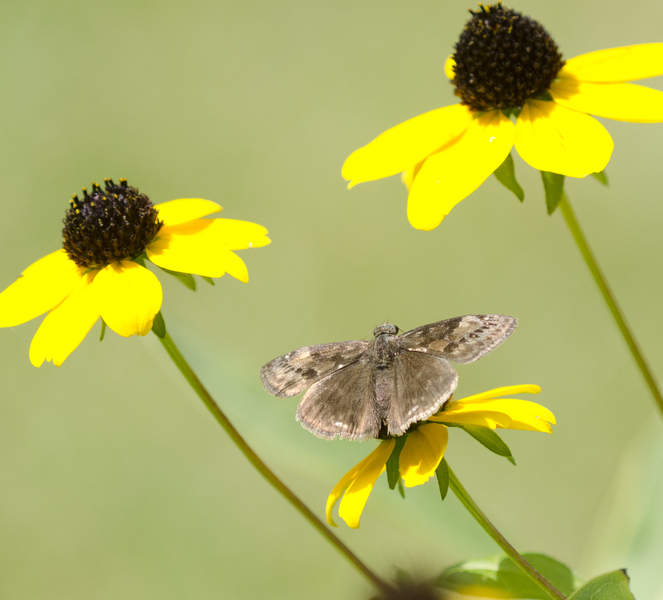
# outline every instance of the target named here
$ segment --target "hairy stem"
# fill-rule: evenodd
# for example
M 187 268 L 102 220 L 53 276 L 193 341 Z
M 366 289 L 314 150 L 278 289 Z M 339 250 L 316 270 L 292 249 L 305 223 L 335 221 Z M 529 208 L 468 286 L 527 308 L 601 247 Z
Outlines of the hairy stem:
M 663 416 L 663 395 L 655 378 L 634 336 L 618 303 L 589 246 L 565 193 L 559 205 L 563 216 L 586 263 L 629 349 L 646 383 L 659 410 Z
M 301 513 L 303 517 L 333 545 L 365 576 L 376 586 L 385 592 L 392 589 L 390 585 L 374 573 L 288 488 L 260 458 L 247 443 L 235 428 L 200 381 L 179 350 L 167 332 L 164 337 L 159 339 L 173 361 L 184 377 L 237 447 L 260 474 L 288 501 Z

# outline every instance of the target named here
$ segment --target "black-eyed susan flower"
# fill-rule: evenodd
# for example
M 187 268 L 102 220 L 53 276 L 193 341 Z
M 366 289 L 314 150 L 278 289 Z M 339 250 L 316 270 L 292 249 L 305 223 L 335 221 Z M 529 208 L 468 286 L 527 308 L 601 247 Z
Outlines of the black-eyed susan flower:
M 625 82 L 663 75 L 663 43 L 636 45 L 592 52 L 564 61 L 554 40 L 538 22 L 498 4 L 474 11 L 444 69 L 462 103 L 424 113 L 388 130 L 349 156 L 343 167 L 342 176 L 350 182 L 349 186 L 401 173 L 409 191 L 407 214 L 412 227 L 424 230 L 435 229 L 455 205 L 475 190 L 508 159 L 514 146 L 522 158 L 535 169 L 578 178 L 602 171 L 608 163 L 613 149 L 613 142 L 608 132 L 592 115 L 623 121 L 647 123 L 663 121 L 663 92 Z
M 434 475 L 444 456 L 448 442 L 448 429 L 444 424 L 482 427 L 494 430 L 498 428 L 535 431 L 552 433 L 551 424 L 555 424 L 555 417 L 548 409 L 534 402 L 503 397 L 511 394 L 538 393 L 541 387 L 534 385 L 518 385 L 499 388 L 458 400 L 446 403 L 443 409 L 423 422 L 415 425 L 407 434 L 398 458 L 398 472 L 406 488 L 424 484 Z M 333 489 L 327 501 L 326 515 L 329 525 L 336 526 L 332 517 L 333 508 L 340 499 L 338 514 L 352 528 L 358 528 L 362 511 L 378 478 L 386 469 L 387 463 L 398 444 L 395 437 L 380 442 L 376 449 L 346 474 Z
M 32 341 L 29 354 L 32 364 L 38 367 L 46 360 L 59 366 L 81 342 L 99 318 L 121 336 L 147 335 L 162 304 L 162 288 L 157 276 L 140 264 L 145 257 L 158 266 L 169 271 L 215 278 L 227 273 L 244 282 L 248 282 L 248 271 L 243 261 L 232 251 L 270 244 L 265 227 L 249 222 L 227 219 L 202 219 L 222 209 L 217 203 L 201 199 L 180 199 L 153 205 L 147 196 L 121 179 L 119 186 L 107 178 L 104 191 L 94 183 L 90 194 L 85 188 L 81 199 L 74 195 L 64 221 L 63 248 L 45 256 L 27 268 L 18 279 L 0 294 L 0 327 L 10 327 L 24 323 L 48 311 Z

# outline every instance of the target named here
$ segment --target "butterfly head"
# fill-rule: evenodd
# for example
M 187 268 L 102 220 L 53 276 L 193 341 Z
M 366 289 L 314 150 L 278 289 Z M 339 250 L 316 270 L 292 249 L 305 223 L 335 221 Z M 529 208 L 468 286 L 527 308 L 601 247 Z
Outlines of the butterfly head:
M 373 332 L 374 336 L 377 337 L 381 335 L 396 335 L 399 331 L 398 327 L 389 323 L 385 323 L 387 324 L 382 324 L 375 328 Z

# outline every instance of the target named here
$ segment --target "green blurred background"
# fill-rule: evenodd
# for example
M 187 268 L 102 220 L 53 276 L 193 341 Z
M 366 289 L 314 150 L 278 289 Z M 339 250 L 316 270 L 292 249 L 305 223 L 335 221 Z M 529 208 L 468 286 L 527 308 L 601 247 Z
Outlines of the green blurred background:
M 156 203 L 180 197 L 204 197 L 224 205 L 223 216 L 259 222 L 270 230 L 272 246 L 242 253 L 252 278 L 248 286 L 226 277 L 193 293 L 164 274 L 164 312 L 171 334 L 225 410 L 261 455 L 321 516 L 329 490 L 374 444 L 321 441 L 294 421 L 297 401 L 273 398 L 260 388 L 258 369 L 273 357 L 307 344 L 363 338 L 384 318 L 404 329 L 467 313 L 505 313 L 521 319 L 517 333 L 498 351 L 475 364 L 461 366 L 458 397 L 511 383 L 539 383 L 544 392 L 536 399 L 554 411 L 559 423 L 552 437 L 525 432 L 504 432 L 519 467 L 484 450 L 461 431 L 452 431 L 447 459 L 476 500 L 518 548 L 550 553 L 588 578 L 610 568 L 627 567 L 639 599 L 663 598 L 663 481 L 661 420 L 559 214 L 546 216 L 539 175 L 516 157 L 517 174 L 527 194 L 523 206 L 492 178 L 453 211 L 440 228 L 429 233 L 412 230 L 405 216 L 406 191 L 396 177 L 347 190 L 339 172 L 345 156 L 387 128 L 417 114 L 455 101 L 442 67 L 473 5 L 467 2 L 420 1 L 144 2 L 3 2 L 0 23 L 0 175 L 2 187 L 0 287 L 6 287 L 29 264 L 60 246 L 61 222 L 71 194 L 105 177 L 126 177 Z M 111 332 L 99 343 L 99 324 L 61 368 L 30 366 L 27 349 L 40 320 L 0 332 L 0 597 L 11 599 L 68 599 L 367 598 L 372 588 L 252 470 L 177 373 L 155 337 L 123 339 Z M 663 379 L 663 349 L 660 166 L 663 126 L 607 122 L 615 143 L 607 190 L 592 179 L 568 181 L 567 193 L 658 377 Z M 392 576 L 394 565 L 427 576 L 454 562 L 498 551 L 452 496 L 441 505 L 435 483 L 411 490 L 404 502 L 382 478 L 369 500 L 359 531 L 340 526 L 339 536 L 381 575 Z M 567 58 L 594 49 L 661 40 L 662 3 L 651 1 L 522 1 L 512 6 L 545 24 Z

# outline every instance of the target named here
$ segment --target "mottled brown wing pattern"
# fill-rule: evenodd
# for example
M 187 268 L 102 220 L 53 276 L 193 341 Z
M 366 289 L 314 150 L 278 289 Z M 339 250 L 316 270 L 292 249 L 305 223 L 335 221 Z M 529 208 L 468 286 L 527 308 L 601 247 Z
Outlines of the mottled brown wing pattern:
M 419 352 L 404 352 L 396 356 L 393 367 L 389 372 L 395 383 L 394 398 L 388 404 L 388 434 L 393 435 L 402 435 L 411 424 L 424 420 L 439 410 L 442 405 L 451 397 L 458 384 L 458 375 L 450 363 L 445 359 Z
M 358 361 L 369 346 L 369 342 L 361 341 L 349 341 L 335 343 L 307 346 L 279 357 L 263 366 L 260 373 L 263 386 L 268 392 L 274 395 L 285 398 L 294 396 L 302 392 L 321 379 Z
M 382 422 L 375 401 L 371 367 L 366 362 L 357 362 L 329 375 L 315 384 L 307 392 L 299 405 L 296 418 L 305 428 L 321 438 L 330 440 L 337 437 L 355 440 L 377 437 Z
M 472 362 L 491 351 L 511 335 L 517 324 L 517 318 L 502 315 L 467 315 L 446 320 L 416 328 L 398 337 L 401 348 L 410 352 L 421 352 L 441 357 L 460 364 Z

